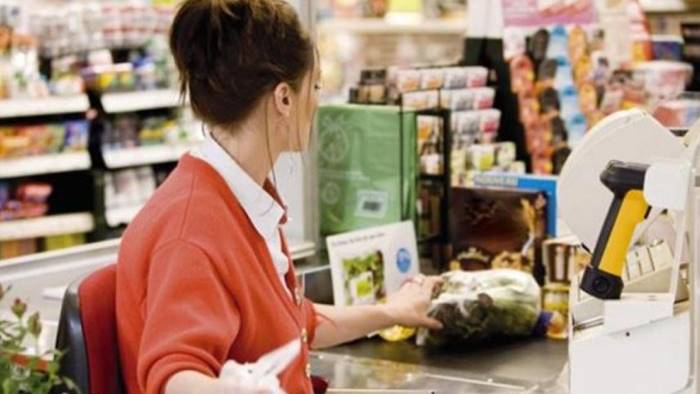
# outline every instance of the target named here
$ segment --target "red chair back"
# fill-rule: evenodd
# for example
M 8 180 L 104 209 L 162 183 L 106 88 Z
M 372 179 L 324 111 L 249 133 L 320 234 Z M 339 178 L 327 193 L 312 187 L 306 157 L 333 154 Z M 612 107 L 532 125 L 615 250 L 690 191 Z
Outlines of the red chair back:
M 68 352 L 61 361 L 61 374 L 73 380 L 83 394 L 119 394 L 123 392 L 119 361 L 119 351 L 117 342 L 115 304 L 116 278 L 116 265 L 112 264 L 95 272 L 71 285 L 67 290 L 63 301 L 57 339 L 57 349 Z

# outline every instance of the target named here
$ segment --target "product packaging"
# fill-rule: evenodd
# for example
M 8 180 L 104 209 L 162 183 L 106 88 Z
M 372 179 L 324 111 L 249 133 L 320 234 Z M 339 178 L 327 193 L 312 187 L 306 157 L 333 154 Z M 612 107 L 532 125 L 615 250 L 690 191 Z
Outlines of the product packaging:
M 492 88 L 485 87 L 481 88 L 474 89 L 473 93 L 474 97 L 473 101 L 475 110 L 479 110 L 492 108 L 494 104 L 495 94 L 495 90 Z
M 478 171 L 488 171 L 492 169 L 496 161 L 496 150 L 494 145 L 488 144 L 477 144 L 468 147 L 467 150 L 468 164 L 468 168 Z
M 558 235 L 557 222 L 554 218 L 557 218 L 557 177 L 553 176 L 549 176 L 525 174 L 524 167 L 524 163 L 515 161 L 509 166 L 510 172 L 521 172 L 521 174 L 503 173 L 490 173 L 478 174 L 474 179 L 474 186 L 484 188 L 509 189 L 532 191 L 538 191 L 544 193 L 547 200 L 547 212 L 546 216 L 547 230 L 547 236 L 554 237 Z M 522 171 L 516 170 L 522 165 Z
M 476 90 L 472 89 L 459 89 L 457 90 L 442 90 L 440 93 L 441 107 L 455 111 L 463 111 L 475 109 Z
M 381 301 L 389 294 L 396 292 L 406 281 L 419 273 L 419 262 L 414 228 L 412 221 L 407 221 L 328 237 L 326 241 L 331 269 L 335 305 L 342 306 L 375 304 Z
M 79 120 L 75 121 L 69 121 L 65 123 L 65 134 L 64 151 L 83 151 L 87 149 L 90 125 L 87 120 Z
M 394 74 L 389 79 L 395 81 L 395 86 L 398 92 L 403 93 L 412 92 L 420 89 L 421 83 L 421 73 L 419 70 L 411 69 L 399 69 L 395 70 L 391 70 Z
M 540 246 L 546 235 L 547 223 L 547 200 L 545 194 L 537 191 L 481 188 L 452 188 L 452 194 L 450 224 L 450 233 L 453 256 L 459 267 L 465 270 L 479 270 L 495 268 L 510 268 L 532 273 L 539 282 L 543 281 L 544 270 L 539 256 L 541 251 Z
M 416 116 L 417 126 L 418 153 L 420 162 L 420 173 L 437 175 L 443 173 L 443 120 L 441 117 L 429 116 Z
M 444 328 L 435 332 L 420 328 L 417 340 L 418 344 L 439 347 L 480 344 L 498 338 L 526 337 L 531 336 L 539 318 L 541 293 L 538 285 L 529 274 L 514 270 L 501 269 L 473 272 L 456 271 L 448 272 L 442 275 L 444 282 L 437 297 L 431 303 L 429 315 L 443 323 Z
M 396 107 L 384 106 L 336 105 L 319 107 L 316 126 L 319 133 L 319 196 L 322 233 L 327 235 L 341 233 L 415 218 L 417 162 L 416 114 Z
M 435 90 L 433 91 L 420 91 L 405 93 L 402 96 L 402 104 L 405 109 L 421 110 L 428 109 L 437 108 L 439 104 L 439 91 Z
M 426 69 L 420 70 L 421 79 L 420 88 L 422 90 L 434 90 L 442 88 L 444 81 L 445 74 L 444 70 L 439 68 L 433 69 Z
M 444 73 L 443 89 L 462 89 L 467 87 L 467 81 L 468 77 L 466 69 L 462 67 L 451 67 L 443 69 Z
M 472 88 L 483 87 L 487 85 L 488 79 L 488 70 L 484 67 L 476 66 L 471 67 L 465 67 L 466 79 L 466 88 Z

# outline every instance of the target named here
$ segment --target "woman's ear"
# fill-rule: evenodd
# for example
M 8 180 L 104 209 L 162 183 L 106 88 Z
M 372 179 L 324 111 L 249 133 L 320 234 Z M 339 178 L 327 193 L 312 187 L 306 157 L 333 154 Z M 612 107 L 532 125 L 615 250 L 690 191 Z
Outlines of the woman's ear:
M 292 110 L 292 90 L 290 85 L 285 82 L 280 82 L 275 88 L 273 93 L 275 106 L 279 114 L 285 117 L 290 117 Z

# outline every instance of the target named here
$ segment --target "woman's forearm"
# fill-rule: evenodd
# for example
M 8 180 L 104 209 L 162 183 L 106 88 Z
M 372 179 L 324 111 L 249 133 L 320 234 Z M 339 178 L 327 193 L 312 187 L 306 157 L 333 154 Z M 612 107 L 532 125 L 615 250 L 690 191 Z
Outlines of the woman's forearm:
M 224 394 L 220 387 L 218 379 L 215 379 L 195 371 L 182 371 L 176 373 L 170 377 L 165 387 L 164 394 L 181 394 L 204 393 Z
M 344 307 L 316 304 L 315 306 L 319 319 L 314 340 L 312 344 L 312 348 L 317 349 L 331 347 L 339 344 L 356 340 L 369 334 L 396 324 L 396 320 L 392 315 L 391 310 L 384 305 L 373 305 Z

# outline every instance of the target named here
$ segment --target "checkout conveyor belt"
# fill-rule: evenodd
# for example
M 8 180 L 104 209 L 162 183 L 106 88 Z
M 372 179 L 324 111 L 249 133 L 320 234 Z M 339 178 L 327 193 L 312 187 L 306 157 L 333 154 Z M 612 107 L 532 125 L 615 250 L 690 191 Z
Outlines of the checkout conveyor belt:
M 412 342 L 389 343 L 379 339 L 367 339 L 313 354 L 311 365 L 313 374 L 326 379 L 330 385 L 330 393 L 351 394 L 356 393 L 435 394 L 490 394 L 523 393 L 562 394 L 567 392 L 559 377 L 567 361 L 567 342 L 534 339 L 482 347 L 437 352 L 417 347 Z

